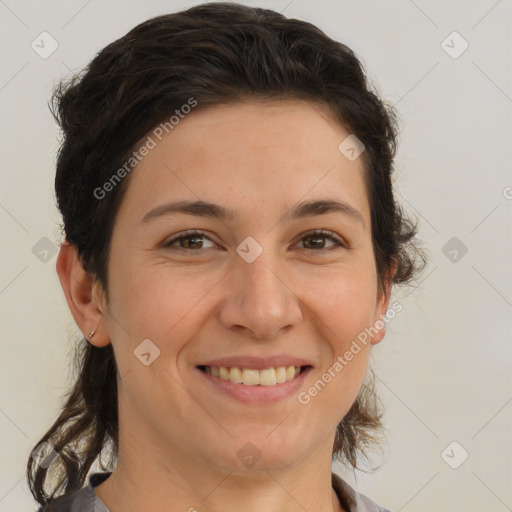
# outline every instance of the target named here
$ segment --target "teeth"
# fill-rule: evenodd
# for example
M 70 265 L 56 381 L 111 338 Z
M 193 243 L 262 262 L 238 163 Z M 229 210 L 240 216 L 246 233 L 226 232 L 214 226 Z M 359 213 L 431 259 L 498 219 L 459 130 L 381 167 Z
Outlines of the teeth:
M 265 369 L 260 371 L 259 374 L 259 384 L 267 386 L 274 385 L 276 384 L 276 373 L 274 368 L 269 368 L 271 369 Z M 300 367 L 299 370 L 300 372 Z
M 243 375 L 241 370 L 238 368 L 230 368 L 229 373 L 229 380 L 230 380 L 235 383 L 242 383 L 243 379 Z
M 256 385 L 260 384 L 259 372 L 258 370 L 250 369 L 243 369 L 242 372 L 242 383 L 246 385 Z
M 286 369 L 285 367 L 278 367 L 275 372 L 276 376 L 276 382 L 278 383 L 282 383 L 286 382 L 287 378 L 287 374 Z
M 262 370 L 232 367 L 234 368 L 220 367 L 215 367 L 205 366 L 206 373 L 224 380 L 229 380 L 234 383 L 239 383 L 250 386 L 257 385 L 270 386 L 292 380 L 296 376 L 301 372 L 300 366 L 294 366 L 271 368 Z

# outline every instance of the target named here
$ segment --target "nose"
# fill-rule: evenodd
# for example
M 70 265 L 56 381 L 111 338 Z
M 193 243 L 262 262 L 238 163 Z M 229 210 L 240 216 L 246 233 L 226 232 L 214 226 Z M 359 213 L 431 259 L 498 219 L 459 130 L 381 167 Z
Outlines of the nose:
M 302 318 L 302 313 L 299 299 L 294 291 L 289 272 L 285 272 L 283 265 L 280 265 L 264 251 L 254 262 L 248 263 L 238 256 L 234 263 L 234 267 L 228 275 L 224 285 L 226 290 L 225 298 L 221 306 L 220 320 L 224 327 L 257 338 L 271 338 L 277 335 L 281 330 L 298 324 Z

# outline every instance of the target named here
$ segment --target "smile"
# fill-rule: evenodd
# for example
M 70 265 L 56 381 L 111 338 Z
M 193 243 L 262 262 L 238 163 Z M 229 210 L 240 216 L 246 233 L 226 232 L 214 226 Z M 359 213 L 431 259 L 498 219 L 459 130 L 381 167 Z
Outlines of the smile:
M 306 366 L 288 366 L 272 367 L 260 370 L 256 369 L 233 367 L 229 368 L 221 366 L 199 366 L 198 368 L 204 372 L 214 377 L 237 384 L 242 384 L 248 386 L 273 386 L 291 381 L 308 367 Z

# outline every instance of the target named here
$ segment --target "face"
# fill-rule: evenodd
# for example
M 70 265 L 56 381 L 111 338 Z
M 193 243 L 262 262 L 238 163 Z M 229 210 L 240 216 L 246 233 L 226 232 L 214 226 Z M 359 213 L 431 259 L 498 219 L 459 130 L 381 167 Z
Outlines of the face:
M 371 237 L 370 208 L 364 180 L 362 159 L 349 160 L 337 148 L 349 134 L 318 105 L 296 101 L 261 103 L 256 101 L 193 111 L 159 141 L 132 171 L 127 191 L 115 222 L 109 262 L 109 304 L 105 322 L 119 369 L 120 428 L 141 445 L 157 447 L 162 454 L 238 471 L 248 467 L 245 455 L 261 457 L 258 468 L 277 469 L 300 463 L 320 449 L 330 457 L 336 427 L 357 397 L 367 369 L 370 346 L 381 340 L 383 331 L 367 341 L 349 361 L 344 356 L 356 338 L 385 314 L 388 302 L 379 292 Z M 193 207 L 184 212 L 169 207 L 170 203 L 200 201 L 218 206 Z M 282 367 L 299 366 L 303 371 L 290 380 L 272 385 L 274 378 L 284 380 Z M 342 203 L 339 208 L 300 208 L 305 203 L 326 201 Z M 309 393 L 319 378 L 324 384 Z M 223 379 L 228 372 L 239 383 Z

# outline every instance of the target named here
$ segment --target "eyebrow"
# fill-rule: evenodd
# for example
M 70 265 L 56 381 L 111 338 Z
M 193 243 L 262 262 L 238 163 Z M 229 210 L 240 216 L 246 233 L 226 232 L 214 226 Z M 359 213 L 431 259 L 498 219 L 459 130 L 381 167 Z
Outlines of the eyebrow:
M 202 217 L 208 217 L 215 218 L 225 221 L 235 220 L 236 216 L 234 211 L 228 208 L 209 202 L 199 200 L 197 201 L 180 201 L 163 204 L 154 208 L 145 214 L 140 223 L 146 223 L 153 219 L 165 216 L 170 216 L 178 214 L 184 214 Z M 332 199 L 326 200 L 315 200 L 300 203 L 284 215 L 283 220 L 291 220 L 331 213 L 341 213 L 365 227 L 364 221 L 360 212 L 352 206 L 346 203 Z

